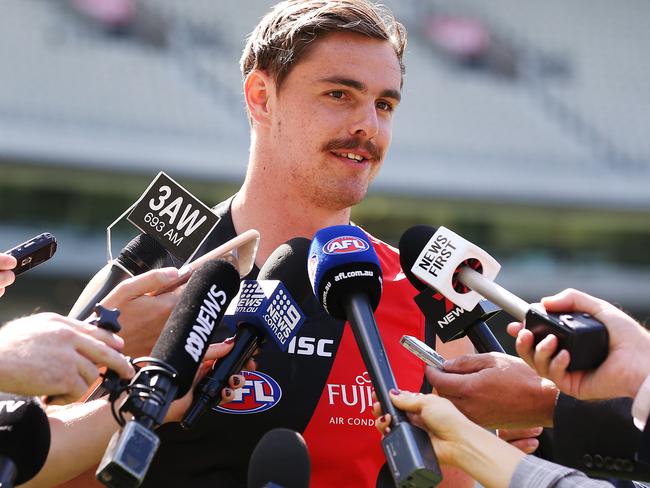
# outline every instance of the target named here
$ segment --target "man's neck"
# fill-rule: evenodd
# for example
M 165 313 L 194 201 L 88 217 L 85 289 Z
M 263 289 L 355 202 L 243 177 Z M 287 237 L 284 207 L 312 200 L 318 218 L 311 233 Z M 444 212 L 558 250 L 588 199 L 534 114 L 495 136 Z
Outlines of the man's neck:
M 288 240 L 295 237 L 305 237 L 311 239 L 316 231 L 324 227 L 335 225 L 348 224 L 350 217 L 350 207 L 339 211 L 321 208 L 308 201 L 298 201 L 291 189 L 284 190 L 281 183 L 264 181 L 263 179 L 254 177 L 249 173 L 243 186 L 232 202 L 232 218 L 235 229 L 238 234 L 252 227 L 260 232 L 260 241 L 256 261 L 259 268 L 277 247 Z

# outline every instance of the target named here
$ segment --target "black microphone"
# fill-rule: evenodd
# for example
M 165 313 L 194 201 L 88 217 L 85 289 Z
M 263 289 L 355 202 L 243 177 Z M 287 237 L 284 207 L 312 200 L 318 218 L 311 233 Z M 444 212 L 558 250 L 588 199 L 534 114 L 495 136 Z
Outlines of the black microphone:
M 41 469 L 46 461 L 50 446 L 50 429 L 47 416 L 36 399 L 32 397 L 23 397 L 5 393 L 0 393 L 0 486 L 4 488 L 22 484 L 33 478 Z
M 497 304 L 516 319 L 525 323 L 525 327 L 533 333 L 536 344 L 549 334 L 555 334 L 558 339 L 558 351 L 565 349 L 570 353 L 571 358 L 567 371 L 593 369 L 603 362 L 608 353 L 608 332 L 604 325 L 586 313 L 547 313 L 542 307 L 532 306 L 493 281 L 500 270 L 500 264 L 485 251 L 445 227 L 419 226 L 410 230 L 412 242 L 419 243 L 413 248 L 421 250 L 411 266 L 411 272 L 418 278 L 437 290 L 454 303 L 466 310 L 472 310 L 483 296 Z
M 224 323 L 236 331 L 234 348 L 216 363 L 195 389 L 194 401 L 181 422 L 182 428 L 192 429 L 206 410 L 218 404 L 221 400 L 221 391 L 227 386 L 229 377 L 239 373 L 258 347 L 270 336 L 282 351 L 286 351 L 290 342 L 304 322 L 305 318 L 298 304 L 308 295 L 311 289 L 306 270 L 310 241 L 305 238 L 294 238 L 279 246 L 269 257 L 260 270 L 257 280 L 246 280 L 242 282 L 239 298 L 233 302 L 224 319 Z
M 310 460 L 308 450 L 303 437 L 298 433 L 292 430 L 284 428 L 276 428 L 265 433 L 256 446 L 252 453 L 248 466 L 247 487 L 252 488 L 308 488 L 310 479 Z
M 405 414 L 391 403 L 389 389 L 397 389 L 397 385 L 382 342 L 373 313 L 380 301 L 382 289 L 382 274 L 378 258 L 367 236 L 359 227 L 340 225 L 319 230 L 315 235 L 309 253 L 309 274 L 314 292 L 327 312 L 337 319 L 348 320 L 383 411 L 392 415 L 391 430 L 382 440 L 382 446 L 395 483 L 401 487 L 435 487 L 443 478 L 429 437 L 423 430 L 409 424 Z
M 420 293 L 413 298 L 425 317 L 428 324 L 434 328 L 439 338 L 444 342 L 467 336 L 479 353 L 492 352 L 506 352 L 485 321 L 500 311 L 492 303 L 485 300 L 477 304 L 475 308 L 470 311 L 465 310 L 461 307 L 456 305 L 427 284 L 416 277 L 411 270 L 414 264 L 430 237 L 428 230 L 429 226 L 420 225 L 412 227 L 403 233 L 399 241 L 400 263 L 403 271 L 408 280 Z M 428 238 L 423 239 L 426 234 Z
M 209 346 L 213 332 L 222 319 L 227 307 L 239 288 L 239 273 L 231 264 L 221 260 L 206 263 L 193 273 L 179 302 L 173 310 L 154 347 L 150 357 L 136 359 L 135 363 L 149 363 L 140 369 L 127 388 L 127 395 L 119 407 L 119 421 L 125 428 L 114 434 L 100 463 L 96 475 L 97 479 L 108 487 L 136 487 L 142 482 L 160 442 L 154 431 L 163 421 L 172 401 L 185 395 L 190 389 L 197 371 Z M 133 420 L 125 422 L 125 414 L 132 414 Z
M 122 281 L 150 270 L 162 267 L 169 253 L 152 237 L 144 233 L 137 236 L 128 243 L 117 258 L 112 261 L 95 275 L 87 285 L 67 315 L 78 320 L 85 320 L 94 312 L 96 304 L 108 295 Z

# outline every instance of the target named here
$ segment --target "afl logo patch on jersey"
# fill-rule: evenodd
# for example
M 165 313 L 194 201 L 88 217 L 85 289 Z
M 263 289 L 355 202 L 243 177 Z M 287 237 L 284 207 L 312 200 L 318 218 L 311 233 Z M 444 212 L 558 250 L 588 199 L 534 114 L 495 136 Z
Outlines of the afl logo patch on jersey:
M 234 390 L 234 399 L 227 403 L 213 408 L 214 411 L 232 414 L 249 414 L 262 412 L 270 409 L 279 403 L 282 393 L 280 386 L 273 378 L 266 374 L 256 371 L 241 371 L 245 379 L 244 384 L 241 388 Z
M 327 242 L 323 247 L 323 252 L 330 255 L 343 254 L 367 251 L 370 247 L 366 241 L 356 236 L 339 236 Z

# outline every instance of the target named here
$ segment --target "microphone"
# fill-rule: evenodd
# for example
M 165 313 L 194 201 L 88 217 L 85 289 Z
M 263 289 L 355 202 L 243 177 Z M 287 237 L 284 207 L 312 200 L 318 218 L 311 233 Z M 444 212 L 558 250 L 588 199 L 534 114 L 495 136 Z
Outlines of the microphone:
M 470 311 L 465 310 L 453 303 L 438 292 L 429 288 L 428 283 L 420 280 L 413 273 L 411 269 L 422 250 L 419 237 L 426 226 L 414 226 L 406 231 L 401 237 L 399 243 L 400 263 L 404 273 L 409 281 L 420 293 L 413 298 L 425 317 L 428 324 L 434 327 L 437 335 L 445 343 L 449 341 L 467 336 L 479 353 L 492 352 L 506 352 L 485 322 L 499 311 L 493 304 L 485 300 L 479 303 Z
M 179 302 L 173 310 L 152 351 L 151 357 L 139 358 L 136 363 L 145 362 L 149 363 L 140 369 L 127 388 L 127 395 L 119 408 L 119 416 L 114 413 L 119 423 L 125 427 L 113 435 L 96 473 L 97 480 L 110 487 L 135 487 L 141 484 L 160 443 L 158 436 L 153 432 L 163 421 L 172 401 L 183 396 L 188 392 L 209 345 L 214 330 L 221 320 L 229 303 L 235 295 L 239 286 L 239 274 L 231 264 L 224 261 L 210 261 L 193 273 Z M 134 419 L 126 422 L 124 417 L 128 412 Z
M 493 282 L 500 269 L 499 263 L 486 252 L 445 227 L 419 226 L 408 230 L 413 247 L 421 251 L 410 269 L 415 276 L 437 290 L 454 303 L 466 310 L 472 310 L 483 296 L 496 304 L 518 320 L 524 323 L 526 328 L 533 332 L 536 344 L 549 334 L 557 335 L 559 345 L 558 350 L 565 349 L 570 353 L 571 360 L 567 370 L 583 370 L 595 368 L 606 358 L 608 351 L 608 333 L 604 325 L 586 313 L 548 313 L 540 306 L 531 305 Z
M 256 446 L 252 453 L 249 463 L 247 481 L 247 488 L 271 488 L 275 487 L 290 488 L 308 488 L 310 479 L 310 460 L 306 443 L 300 434 L 292 430 L 284 428 L 276 428 L 265 433 Z
M 0 393 L 0 487 L 11 487 L 25 483 L 34 477 L 41 469 L 46 461 L 50 446 L 50 429 L 47 416 L 35 398 L 17 396 L 5 393 Z
M 348 320 L 382 409 L 392 417 L 391 430 L 382 440 L 382 446 L 395 483 L 399 486 L 428 487 L 437 485 L 442 479 L 436 456 L 428 436 L 424 431 L 408 423 L 406 415 L 392 404 L 388 391 L 397 387 L 377 326 L 373 313 L 379 303 L 382 290 L 382 273 L 378 258 L 367 235 L 357 226 L 340 225 L 321 229 L 315 235 L 310 248 L 308 267 L 310 279 L 314 292 L 327 312 L 337 319 Z
M 87 285 L 67 315 L 78 320 L 85 320 L 94 312 L 96 304 L 104 298 L 122 281 L 150 270 L 162 267 L 164 261 L 168 254 L 164 247 L 152 237 L 144 233 L 137 236 L 128 243 L 117 258 L 112 261 L 95 275 Z
M 286 351 L 290 342 L 306 319 L 298 304 L 305 298 L 311 289 L 306 271 L 307 256 L 310 242 L 305 238 L 294 238 L 279 246 L 269 257 L 260 270 L 257 280 L 246 280 L 242 282 L 239 296 L 232 303 L 224 318 L 224 323 L 236 332 L 234 346 L 228 354 L 217 362 L 195 389 L 194 401 L 181 422 L 181 426 L 186 429 L 192 429 L 206 410 L 211 407 L 218 405 L 221 399 L 221 391 L 227 386 L 229 377 L 239 372 L 258 347 L 270 336 L 273 341 L 282 351 Z

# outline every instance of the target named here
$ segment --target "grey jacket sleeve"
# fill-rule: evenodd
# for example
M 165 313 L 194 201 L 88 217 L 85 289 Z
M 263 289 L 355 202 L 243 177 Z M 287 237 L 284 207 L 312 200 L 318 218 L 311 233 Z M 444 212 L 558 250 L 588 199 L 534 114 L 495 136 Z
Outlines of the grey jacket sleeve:
M 509 485 L 509 488 L 611 488 L 613 485 L 605 481 L 596 480 L 588 478 L 585 474 L 570 468 L 558 465 L 530 455 L 528 455 L 518 464 Z

